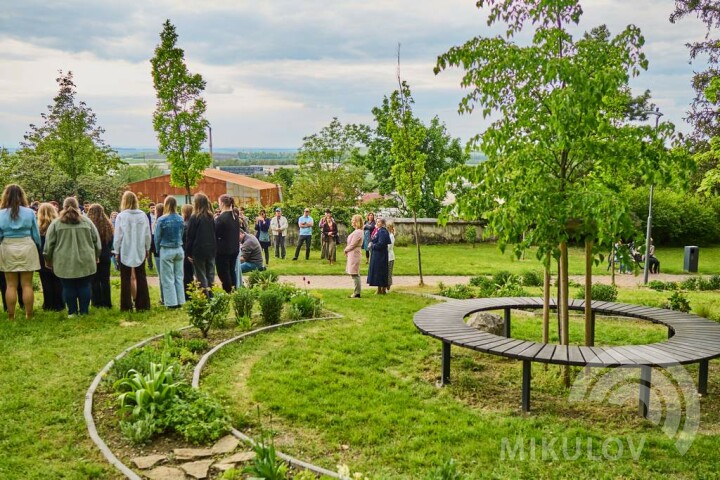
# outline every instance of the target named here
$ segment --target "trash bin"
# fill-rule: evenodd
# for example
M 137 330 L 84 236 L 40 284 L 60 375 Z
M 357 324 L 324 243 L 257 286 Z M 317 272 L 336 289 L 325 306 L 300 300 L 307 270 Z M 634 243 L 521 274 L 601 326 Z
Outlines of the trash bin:
M 683 269 L 685 272 L 698 273 L 698 267 L 699 247 L 695 246 L 684 246 L 684 260 Z

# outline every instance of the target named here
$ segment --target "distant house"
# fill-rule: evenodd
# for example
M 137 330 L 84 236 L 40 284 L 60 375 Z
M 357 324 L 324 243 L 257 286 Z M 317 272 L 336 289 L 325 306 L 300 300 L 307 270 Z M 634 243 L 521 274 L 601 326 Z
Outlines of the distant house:
M 203 173 L 203 178 L 196 187 L 191 190 L 192 194 L 200 192 L 206 194 L 214 203 L 221 194 L 228 194 L 234 198 L 238 206 L 251 205 L 271 205 L 282 200 L 281 186 L 246 176 L 214 169 L 206 169 Z M 187 203 L 184 188 L 170 186 L 170 174 L 160 176 L 128 184 L 127 189 L 156 203 L 163 202 L 166 196 L 174 196 L 180 205 Z

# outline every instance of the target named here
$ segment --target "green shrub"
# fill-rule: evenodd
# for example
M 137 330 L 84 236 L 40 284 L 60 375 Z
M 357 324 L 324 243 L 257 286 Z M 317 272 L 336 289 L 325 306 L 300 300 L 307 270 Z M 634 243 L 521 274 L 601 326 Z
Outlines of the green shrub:
M 451 298 L 456 299 L 468 299 L 475 298 L 475 294 L 471 288 L 465 285 L 459 284 L 453 286 L 447 287 L 440 291 L 440 295 Z
M 703 291 L 715 290 L 714 285 L 709 279 L 707 279 L 703 278 L 705 277 L 699 276 L 697 282 L 697 286 L 698 290 Z
M 287 302 L 296 295 L 302 291 L 292 283 L 286 282 L 277 283 L 272 286 L 282 293 L 285 302 Z M 307 293 L 307 290 L 304 291 Z M 308 282 L 309 285 L 309 279 Z
M 528 292 L 521 287 L 523 286 L 518 283 L 513 282 L 509 282 L 496 289 L 492 296 L 499 297 L 521 297 L 528 296 Z
M 465 230 L 465 240 L 473 245 L 474 249 L 477 242 L 477 229 L 473 226 L 468 226 Z
M 677 290 L 680 288 L 678 283 L 676 282 L 670 281 L 665 283 L 665 290 L 667 290 L 672 291 Z
M 252 311 L 255 300 L 256 294 L 255 290 L 248 288 L 237 288 L 231 295 L 232 305 L 236 320 L 238 320 L 243 317 L 252 317 Z
M 137 371 L 144 375 L 150 373 L 150 363 L 160 363 L 163 359 L 159 350 L 149 346 L 132 350 L 123 357 L 115 361 L 110 369 L 105 381 L 111 384 L 113 384 L 120 379 L 127 377 L 130 371 Z
M 395 239 L 394 246 L 399 247 L 406 247 L 414 244 L 414 241 L 412 236 L 407 234 L 397 234 L 396 236 L 395 234 Z
M 134 445 L 143 445 L 149 442 L 152 437 L 158 430 L 158 426 L 153 415 L 147 414 L 133 421 L 120 421 L 120 429 L 124 438 Z
M 591 287 L 591 300 L 613 302 L 617 300 L 618 291 L 616 286 L 612 285 L 607 285 L 599 283 L 594 283 Z M 582 299 L 585 297 L 584 287 L 576 292 L 575 298 Z
M 276 324 L 280 322 L 283 308 L 285 300 L 283 292 L 279 289 L 275 288 L 269 288 L 260 292 L 258 297 L 258 301 L 265 323 L 270 324 Z
M 208 340 L 203 339 L 194 338 L 186 340 L 181 342 L 181 345 L 186 348 L 193 353 L 197 353 L 202 352 L 208 350 L 209 346 Z
M 686 313 L 690 312 L 691 309 L 689 301 L 681 291 L 674 291 L 670 297 L 669 297 L 665 308 L 669 308 L 671 310 L 678 311 Z
M 712 275 L 709 280 L 709 283 L 712 290 L 720 290 L 720 275 L 715 274 L 717 275 Z
M 666 289 L 665 283 L 661 281 L 657 280 L 653 280 L 648 283 L 648 287 L 656 291 L 662 291 Z
M 230 299 L 229 295 L 217 287 L 213 288 L 210 297 L 206 294 L 205 290 L 201 288 L 197 282 L 193 282 L 188 293 L 189 293 L 185 307 L 189 317 L 191 325 L 199 329 L 205 338 L 210 328 L 218 328 L 223 327 L 230 308 Z
M 248 288 L 252 288 L 258 286 L 264 290 L 268 288 L 273 284 L 277 283 L 279 278 L 278 274 L 274 271 L 268 270 L 260 271 L 262 270 L 254 270 L 247 275 Z
M 493 281 L 489 278 L 485 276 L 474 276 L 470 278 L 469 283 L 471 286 L 480 287 L 485 287 L 488 285 L 494 285 Z
M 543 275 L 538 272 L 534 271 L 527 271 L 522 274 L 522 285 L 528 287 L 538 287 L 543 285 Z
M 493 283 L 499 286 L 505 285 L 514 275 L 507 271 L 500 271 L 493 274 L 492 279 Z
M 680 283 L 680 288 L 684 290 L 691 291 L 697 290 L 699 287 L 699 278 L 694 276 L 690 277 L 689 277 L 681 282 Z
M 115 390 L 120 393 L 118 399 L 122 411 L 130 414 L 134 420 L 147 415 L 155 415 L 163 411 L 171 401 L 175 399 L 178 387 L 185 382 L 179 376 L 179 366 L 175 364 L 170 365 L 150 363 L 150 372 L 146 375 L 133 370 L 128 373 L 128 377 L 118 380 L 115 384 Z
M 213 442 L 229 432 L 232 424 L 231 419 L 225 408 L 216 400 L 206 393 L 196 389 L 184 388 L 178 398 L 171 405 L 164 414 L 164 422 L 167 427 L 171 428 L 183 437 L 186 441 L 198 445 Z
M 318 298 L 314 297 L 307 293 L 300 293 L 292 298 L 290 302 L 292 309 L 296 309 L 300 315 L 300 318 L 312 318 L 318 315 L 322 306 L 322 301 Z

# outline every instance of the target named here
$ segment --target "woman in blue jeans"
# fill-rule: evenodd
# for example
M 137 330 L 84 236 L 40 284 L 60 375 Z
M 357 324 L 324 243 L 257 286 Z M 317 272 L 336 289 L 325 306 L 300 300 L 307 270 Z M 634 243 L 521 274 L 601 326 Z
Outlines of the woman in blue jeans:
M 159 254 L 158 271 L 165 307 L 170 308 L 178 308 L 185 303 L 184 284 L 183 280 L 184 276 L 183 264 L 184 260 L 183 239 L 184 220 L 177 212 L 176 198 L 167 196 L 164 203 L 163 215 L 157 219 L 155 227 L 155 249 Z

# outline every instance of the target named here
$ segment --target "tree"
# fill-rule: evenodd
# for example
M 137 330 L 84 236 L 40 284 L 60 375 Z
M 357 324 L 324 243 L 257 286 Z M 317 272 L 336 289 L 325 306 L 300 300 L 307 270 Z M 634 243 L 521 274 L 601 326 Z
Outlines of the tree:
M 459 103 L 460 113 L 471 113 L 478 105 L 486 117 L 496 112 L 499 116 L 486 131 L 473 138 L 471 145 L 480 147 L 489 159 L 481 165 L 455 168 L 444 177 L 440 189 L 446 181 L 457 191 L 456 213 L 466 217 L 487 219 L 489 232 L 496 236 L 502 249 L 513 243 L 517 255 L 532 245 L 538 245 L 538 257 L 548 270 L 553 257 L 559 260 L 561 343 L 569 343 L 567 248 L 569 241 L 589 242 L 588 255 L 608 249 L 618 236 L 635 234 L 635 230 L 626 200 L 620 195 L 626 171 L 637 171 L 640 183 L 668 182 L 674 171 L 683 171 L 687 166 L 686 157 L 666 155 L 665 142 L 673 137 L 674 127 L 664 122 L 656 128 L 628 123 L 633 101 L 628 82 L 648 65 L 641 48 L 644 40 L 638 28 L 630 26 L 613 38 L 605 26 L 598 27 L 575 41 L 566 27 L 579 22 L 583 10 L 576 0 L 478 0 L 477 5 L 490 8 L 488 24 L 503 22 L 507 27 L 505 35 L 490 38 L 478 37 L 450 50 L 438 58 L 436 73 L 453 66 L 466 69 L 461 85 L 471 90 Z M 513 36 L 521 31 L 529 34 L 531 45 L 523 46 L 513 42 Z
M 336 117 L 317 133 L 303 138 L 303 144 L 298 154 L 299 171 L 292 182 L 291 195 L 293 201 L 310 206 L 324 207 L 347 206 L 356 204 L 365 183 L 366 172 L 364 168 L 356 166 L 354 160 L 359 154 L 359 149 L 363 139 L 367 136 L 368 126 L 351 124 L 343 125 Z
M 429 217 L 437 217 L 440 212 L 444 198 L 436 195 L 434 185 L 443 173 L 449 169 L 466 163 L 469 158 L 469 153 L 465 152 L 458 138 L 452 138 L 445 126 L 436 115 L 431 121 L 429 126 L 425 126 L 418 118 L 414 120 L 418 128 L 423 128 L 422 141 L 418 148 L 424 155 L 425 161 L 425 175 L 422 180 L 421 191 L 421 196 L 417 209 L 419 215 Z M 373 108 L 372 112 L 376 123 L 375 127 L 366 141 L 368 148 L 367 154 L 358 158 L 358 162 L 367 168 L 372 174 L 377 183 L 379 192 L 383 195 L 393 193 L 397 190 L 395 178 L 391 172 L 395 160 L 392 153 L 392 139 L 388 130 L 388 122 L 392 115 L 390 98 L 384 97 L 381 106 Z
M 128 165 L 124 166 L 118 170 L 117 175 L 120 182 L 126 185 L 134 182 L 156 177 L 163 174 L 163 170 L 153 161 L 149 161 L 145 166 L 141 165 Z
M 22 144 L 25 156 L 42 157 L 60 170 L 70 179 L 74 193 L 77 193 L 78 178 L 82 175 L 91 173 L 103 175 L 122 163 L 118 156 L 102 139 L 104 129 L 96 125 L 96 115 L 83 101 L 75 102 L 76 90 L 71 71 L 64 75 L 61 70 L 56 81 L 59 86 L 59 93 L 54 99 L 54 104 L 48 106 L 49 112 L 41 114 L 44 123 L 39 126 L 31 124 L 30 131 L 25 134 Z
M 155 56 L 151 59 L 153 83 L 156 93 L 157 102 L 153 118 L 153 125 L 157 135 L 160 153 L 165 154 L 170 167 L 170 183 L 174 186 L 185 188 L 188 202 L 191 196 L 191 189 L 201 180 L 203 171 L 211 165 L 211 159 L 208 153 L 201 152 L 201 146 L 206 141 L 208 123 L 204 116 L 206 109 L 206 101 L 200 96 L 204 90 L 206 83 L 199 74 L 190 74 L 184 60 L 184 51 L 176 46 L 178 36 L 174 26 L 167 19 L 160 35 L 161 42 L 155 49 Z

